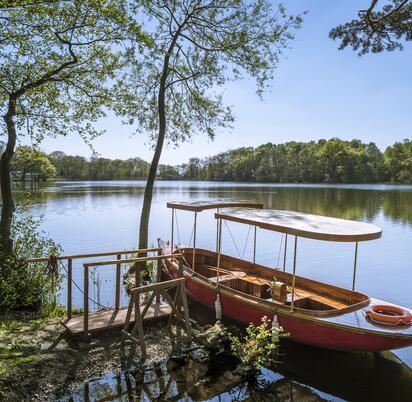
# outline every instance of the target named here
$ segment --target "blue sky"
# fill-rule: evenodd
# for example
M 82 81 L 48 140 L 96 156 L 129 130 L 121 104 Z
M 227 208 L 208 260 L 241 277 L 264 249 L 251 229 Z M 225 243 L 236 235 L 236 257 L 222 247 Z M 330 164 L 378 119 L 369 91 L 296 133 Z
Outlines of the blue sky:
M 194 134 L 191 143 L 182 144 L 178 149 L 164 148 L 161 163 L 179 164 L 193 156 L 202 157 L 242 146 L 255 146 L 268 142 L 279 143 L 292 140 L 305 141 L 336 137 L 344 139 L 358 138 L 366 142 L 374 141 L 382 149 L 396 141 L 412 137 L 411 91 L 412 87 L 412 43 L 406 44 L 404 52 L 370 54 L 360 57 L 350 49 L 338 51 L 338 43 L 329 39 L 328 34 L 331 28 L 354 17 L 359 9 L 366 8 L 370 0 L 285 0 L 285 4 L 289 12 L 309 11 L 300 30 L 296 32 L 296 37 L 280 62 L 272 86 L 271 92 L 266 94 L 263 103 L 255 94 L 255 84 L 251 81 L 240 81 L 225 87 L 224 97 L 227 104 L 232 105 L 236 120 L 233 130 L 221 130 L 213 143 L 203 136 Z M 107 129 L 107 133 L 93 143 L 95 149 L 102 157 L 119 158 L 140 157 L 150 161 L 152 153 L 147 137 L 133 134 L 133 127 L 121 125 L 121 118 L 111 117 L 98 122 L 98 127 Z M 65 138 L 45 139 L 40 147 L 47 152 L 61 150 L 69 154 L 90 157 L 90 150 L 79 137 L 73 135 Z

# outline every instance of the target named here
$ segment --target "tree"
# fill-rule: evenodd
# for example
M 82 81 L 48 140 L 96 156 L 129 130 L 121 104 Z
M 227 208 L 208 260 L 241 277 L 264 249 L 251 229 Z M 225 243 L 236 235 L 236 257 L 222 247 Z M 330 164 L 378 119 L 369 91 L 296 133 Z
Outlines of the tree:
M 369 52 L 378 53 L 384 51 L 392 51 L 396 49 L 403 49 L 403 41 L 408 41 L 412 40 L 412 2 L 409 0 L 389 0 L 380 10 L 376 10 L 378 4 L 378 0 L 371 0 L 369 7 L 365 10 L 358 11 L 358 18 L 334 28 L 330 31 L 329 35 L 333 40 L 338 39 L 341 41 L 339 49 L 343 49 L 349 45 L 362 56 Z
M 397 142 L 391 146 L 386 149 L 384 155 L 384 163 L 389 177 L 392 182 L 412 183 L 412 140 L 406 139 L 401 142 Z
M 119 0 L 108 0 L 103 2 L 96 0 L 69 0 L 65 1 L 38 1 L 32 2 L 10 1 L 0 11 L 0 112 L 3 117 L 3 124 L 0 129 L 7 133 L 7 144 L 1 156 L 0 167 L 0 181 L 2 197 L 2 209 L 0 225 L 0 253 L 8 255 L 12 250 L 12 242 L 10 230 L 14 208 L 11 185 L 10 166 L 13 157 L 18 136 L 29 135 L 34 143 L 38 143 L 46 135 L 66 135 L 72 132 L 78 133 L 87 141 L 100 133 L 92 128 L 91 123 L 104 115 L 104 106 L 109 106 L 111 101 L 108 80 L 123 63 L 123 49 L 119 46 L 122 40 L 129 38 L 139 40 L 144 39 L 137 24 L 130 21 L 125 1 Z
M 154 183 L 160 158 L 165 140 L 174 144 L 189 139 L 194 132 L 206 133 L 212 140 L 218 127 L 229 127 L 233 120 L 231 110 L 223 104 L 222 95 L 216 91 L 228 81 L 248 76 L 256 80 L 259 95 L 264 90 L 267 83 L 273 76 L 279 60 L 279 56 L 292 37 L 292 31 L 301 25 L 301 16 L 288 16 L 281 5 L 274 11 L 269 0 L 144 0 L 140 2 L 143 15 L 150 20 L 151 33 L 155 44 L 145 55 L 142 63 L 137 63 L 125 76 L 124 87 L 135 92 L 128 96 L 126 104 L 122 105 L 122 113 L 129 116 L 131 123 L 137 122 L 140 132 L 148 132 L 155 143 L 154 152 L 148 175 L 140 221 L 139 248 L 146 248 L 148 243 L 148 227 Z
M 40 179 L 45 180 L 50 177 L 55 177 L 57 173 L 57 170 L 46 155 L 38 150 L 28 146 L 21 146 L 16 149 L 12 164 L 12 171 L 19 174 L 22 181 L 25 181 L 27 173 L 32 175 L 32 179 L 36 180 Z

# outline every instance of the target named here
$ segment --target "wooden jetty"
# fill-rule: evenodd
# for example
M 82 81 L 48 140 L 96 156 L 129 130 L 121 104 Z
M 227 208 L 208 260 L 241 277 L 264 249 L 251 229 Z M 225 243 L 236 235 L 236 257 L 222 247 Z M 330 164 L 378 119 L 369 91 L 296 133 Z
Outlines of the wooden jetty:
M 162 255 L 160 248 L 143 249 L 72 255 L 68 256 L 55 256 L 29 259 L 27 263 L 45 263 L 49 265 L 55 265 L 53 272 L 58 272 L 58 262 L 67 261 L 67 318 L 60 323 L 73 335 L 82 335 L 87 338 L 92 332 L 105 330 L 117 327 L 123 327 L 123 336 L 139 343 L 142 349 L 142 357 L 145 358 L 145 348 L 143 328 L 143 321 L 156 320 L 162 318 L 175 316 L 178 320 L 184 324 L 190 340 L 191 335 L 183 269 L 181 258 L 182 254 Z M 114 308 L 96 312 L 89 312 L 89 272 L 92 267 L 112 266 L 116 266 L 115 304 Z M 73 260 L 88 260 L 92 258 L 105 257 L 116 256 L 116 259 L 103 261 L 85 262 L 83 266 L 84 283 L 83 288 L 83 314 L 73 315 L 72 299 L 73 279 Z M 134 263 L 135 271 L 135 286 L 131 291 L 129 307 L 121 307 L 120 302 L 121 278 L 121 265 Z M 151 261 L 157 261 L 156 283 L 140 287 L 140 269 L 142 264 Z M 161 282 L 161 260 L 172 259 L 179 265 L 180 278 Z M 128 255 L 133 254 L 140 255 L 148 253 L 157 253 L 157 255 L 122 259 L 122 255 Z M 140 304 L 140 296 L 146 293 L 151 293 L 146 303 Z M 174 300 L 169 293 L 171 289 L 175 291 Z M 129 326 L 134 323 L 134 327 L 129 334 L 128 330 Z M 184 319 L 182 315 L 182 307 Z

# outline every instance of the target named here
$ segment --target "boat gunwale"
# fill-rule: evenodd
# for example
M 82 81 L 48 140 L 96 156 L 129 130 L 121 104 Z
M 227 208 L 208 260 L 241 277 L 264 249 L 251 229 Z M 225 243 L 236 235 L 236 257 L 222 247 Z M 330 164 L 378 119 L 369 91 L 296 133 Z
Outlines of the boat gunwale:
M 321 285 L 351 293 L 356 293 L 362 296 L 366 297 L 366 299 L 357 303 L 352 304 L 342 309 L 324 310 L 312 310 L 304 309 L 294 306 L 293 310 L 299 312 L 304 315 L 308 315 L 320 317 L 325 317 L 338 316 L 350 312 L 355 311 L 370 304 L 370 297 L 364 294 L 321 282 L 296 275 L 296 279 L 305 281 L 308 280 L 315 284 L 317 283 Z M 223 288 L 230 292 L 243 297 L 245 296 L 253 300 L 254 304 L 259 303 L 263 303 L 269 306 L 273 306 L 271 310 L 277 309 L 286 310 L 284 311 L 291 310 L 291 306 L 283 305 L 278 302 L 265 300 L 229 287 L 223 284 L 219 284 L 219 288 Z M 217 286 L 211 283 L 208 278 L 184 265 L 185 271 L 189 273 L 191 277 L 198 276 L 209 285 L 215 289 Z M 196 248 L 196 254 L 198 255 L 203 253 L 207 253 L 211 256 L 216 253 L 209 250 Z M 243 262 L 249 262 L 238 258 L 221 254 L 224 259 L 226 257 L 234 260 Z M 192 250 L 192 248 L 179 248 L 179 252 L 184 253 L 185 250 Z M 263 268 L 272 269 L 259 264 L 254 264 Z M 278 271 L 276 268 L 272 271 Z
M 358 327 L 348 324 L 331 321 L 331 319 L 361 311 L 362 308 L 370 304 L 373 299 L 366 295 L 363 295 L 369 298 L 366 302 L 357 303 L 356 308 L 352 308 L 351 311 L 334 310 L 325 311 L 328 312 L 338 312 L 338 314 L 319 315 L 307 313 L 312 311 L 295 307 L 293 312 L 290 310 L 290 306 L 281 306 L 269 301 L 236 290 L 221 284 L 219 284 L 220 291 L 228 297 L 235 298 L 245 304 L 265 310 L 274 314 L 283 315 L 292 318 L 300 319 L 318 324 L 342 329 L 348 331 L 368 335 L 370 334 L 383 337 L 412 340 L 412 333 L 394 332 L 399 330 L 399 327 L 392 327 L 375 329 L 371 328 Z M 183 263 L 184 273 L 187 279 L 193 280 L 205 286 L 214 290 L 217 286 L 210 282 L 207 277 L 195 272 Z M 197 252 L 204 251 L 212 253 L 210 250 L 196 249 Z M 180 252 L 186 249 L 191 250 L 191 248 L 179 248 Z M 161 261 L 165 265 L 171 261 Z M 237 258 L 229 256 L 231 258 Z M 340 288 L 346 290 L 348 289 Z

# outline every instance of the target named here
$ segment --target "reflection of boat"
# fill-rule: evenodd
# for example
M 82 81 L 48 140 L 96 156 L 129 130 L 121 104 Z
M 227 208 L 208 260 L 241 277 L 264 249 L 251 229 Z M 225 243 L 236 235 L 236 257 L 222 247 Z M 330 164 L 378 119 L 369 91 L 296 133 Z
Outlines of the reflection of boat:
M 231 202 L 225 203 L 198 202 L 190 203 L 175 202 L 167 204 L 173 211 L 172 228 L 176 209 L 195 212 L 194 229 L 194 247 L 173 247 L 173 252 L 182 254 L 184 258 L 184 273 L 186 280 L 186 289 L 193 298 L 212 309 L 221 307 L 223 315 L 245 324 L 252 322 L 257 324 L 265 314 L 271 318 L 274 314 L 292 340 L 316 346 L 333 349 L 352 351 L 378 351 L 404 347 L 412 344 L 412 328 L 408 325 L 385 326 L 374 323 L 364 316 L 364 310 L 370 305 L 386 303 L 355 291 L 355 282 L 358 242 L 376 239 L 381 236 L 381 228 L 371 224 L 287 211 L 263 210 L 261 205 Z M 299 237 L 321 240 L 341 242 L 352 242 L 356 243 L 353 283 L 352 291 L 296 275 L 296 251 Z M 294 236 L 294 261 L 292 274 L 280 269 L 272 269 L 255 263 L 256 249 L 256 228 L 264 229 Z M 255 233 L 253 262 L 221 254 L 222 221 L 236 222 L 253 226 Z M 196 248 L 196 218 L 199 211 L 215 208 L 219 210 L 215 215 L 217 222 L 217 244 L 216 251 L 212 251 Z M 176 277 L 178 273 L 177 261 L 164 261 L 165 272 L 171 277 Z M 249 207 L 254 209 L 239 209 L 222 212 L 218 209 L 227 207 Z M 170 246 L 164 242 L 159 241 L 164 253 L 170 253 Z M 172 229 L 172 245 L 174 230 Z
M 392 352 L 372 353 L 345 353 L 310 347 L 305 345 L 285 341 L 282 345 L 282 362 L 279 366 L 280 373 L 286 376 L 289 380 L 293 380 L 322 392 L 350 401 L 384 401 L 393 402 L 410 401 L 412 393 L 412 372 L 410 368 L 395 359 Z

